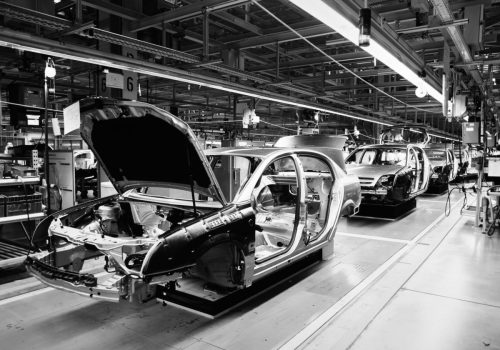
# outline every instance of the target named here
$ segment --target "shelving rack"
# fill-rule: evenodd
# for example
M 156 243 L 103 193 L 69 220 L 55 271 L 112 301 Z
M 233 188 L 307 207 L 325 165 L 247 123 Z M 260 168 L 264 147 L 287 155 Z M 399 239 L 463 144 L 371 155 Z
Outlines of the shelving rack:
M 27 228 L 25 224 L 28 221 L 36 222 L 46 216 L 43 212 L 37 212 L 33 213 L 0 217 L 0 269 L 7 268 L 19 265 L 23 262 L 30 246 L 31 234 L 30 230 L 34 229 L 34 224 Z M 29 156 L 18 156 L 7 154 L 0 154 L 0 161 L 9 161 L 21 163 L 32 167 L 37 170 L 39 166 L 38 152 L 34 149 Z M 18 178 L 0 178 L 0 194 L 3 192 L 2 189 L 10 186 L 35 185 L 40 185 L 40 175 Z M 10 224 L 19 224 L 21 229 L 18 234 L 13 237 L 6 237 L 5 226 Z M 20 244 L 20 242 L 26 242 L 26 244 Z

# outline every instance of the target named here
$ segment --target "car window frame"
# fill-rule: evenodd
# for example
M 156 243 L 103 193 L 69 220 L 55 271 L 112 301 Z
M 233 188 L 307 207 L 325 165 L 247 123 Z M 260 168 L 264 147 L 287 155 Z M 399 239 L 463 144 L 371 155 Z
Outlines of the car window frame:
M 330 190 L 328 203 L 328 207 L 326 213 L 326 217 L 325 221 L 321 230 L 317 236 L 311 239 L 309 244 L 313 244 L 318 241 L 321 241 L 327 232 L 328 222 L 329 222 L 332 208 L 332 201 L 330 197 L 335 187 L 336 182 L 340 180 L 336 177 L 339 175 L 335 172 L 334 168 L 331 163 L 331 159 L 321 154 L 314 154 L 306 152 L 297 152 L 296 156 L 301 168 L 302 168 L 303 175 L 301 179 L 304 196 L 304 210 L 303 214 L 300 219 L 306 221 L 308 216 L 307 210 L 307 206 L 305 200 L 306 191 L 305 190 L 307 187 L 306 172 L 301 161 L 300 162 L 300 157 L 303 156 L 314 158 L 321 160 L 328 168 L 333 181 Z
M 264 172 L 269 166 L 271 164 L 281 159 L 289 157 L 292 158 L 296 170 L 297 188 L 295 213 L 295 217 L 293 225 L 293 231 L 288 245 L 284 250 L 278 251 L 263 258 L 255 261 L 256 266 L 264 266 L 273 259 L 287 255 L 292 249 L 296 251 L 297 245 L 297 239 L 300 239 L 299 228 L 300 224 L 303 220 L 303 214 L 305 211 L 305 197 L 303 187 L 304 186 L 303 182 L 304 174 L 303 169 L 296 152 L 288 152 L 284 154 L 278 154 L 263 162 L 259 165 L 254 173 L 255 178 L 247 182 L 247 186 L 244 190 L 250 189 L 251 197 L 255 197 L 251 200 L 256 201 L 254 190 L 258 187 L 257 185 L 264 174 Z M 257 195 L 259 195 L 263 189 L 260 189 Z

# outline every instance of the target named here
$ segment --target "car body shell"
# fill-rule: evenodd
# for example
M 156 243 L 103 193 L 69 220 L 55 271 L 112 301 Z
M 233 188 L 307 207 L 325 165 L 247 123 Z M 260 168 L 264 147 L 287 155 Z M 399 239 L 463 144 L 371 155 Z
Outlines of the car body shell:
M 349 206 L 360 206 L 355 200 L 356 181 L 324 153 L 306 148 L 269 148 L 247 149 L 227 148 L 202 151 L 193 132 L 182 120 L 153 106 L 137 102 L 116 101 L 108 99 L 88 99 L 81 103 L 82 128 L 81 133 L 117 190 L 117 195 L 95 200 L 55 213 L 41 222 L 33 235 L 49 237 L 49 252 L 42 258 L 29 257 L 26 261 L 26 268 L 41 281 L 56 288 L 109 301 L 145 301 L 156 297 L 156 286 L 163 286 L 190 275 L 218 288 L 230 290 L 248 287 L 258 280 L 300 259 L 332 245 L 338 220 L 343 210 Z M 217 166 L 219 159 L 252 159 L 254 168 L 236 193 L 227 196 L 215 173 L 226 168 Z M 104 261 L 103 277 L 84 272 L 86 262 L 99 258 Z M 289 160 L 292 170 L 282 170 L 275 166 Z M 129 145 L 128 135 L 134 135 L 139 142 Z M 323 170 L 309 171 L 316 162 Z M 133 165 L 122 163 L 125 159 L 139 161 Z M 115 153 L 121 149 L 127 154 L 122 158 Z M 152 158 L 163 164 L 146 164 Z
M 430 182 L 430 186 L 443 185 L 447 184 L 452 181 L 457 177 L 459 169 L 459 162 L 450 145 L 442 144 L 429 144 L 425 149 L 429 159 L 432 171 Z
M 480 154 L 478 154 L 478 151 L 467 146 L 463 145 L 460 147 L 455 147 L 454 153 L 459 165 L 459 170 L 458 174 L 463 176 L 472 175 L 477 175 L 478 171 L 475 164 L 477 164 L 480 158 Z
M 387 143 L 372 145 L 362 146 L 353 151 L 346 159 L 346 168 L 348 173 L 358 176 L 361 186 L 361 192 L 363 196 L 363 201 L 367 202 L 388 203 L 399 203 L 407 201 L 425 192 L 428 186 L 431 172 L 429 160 L 422 147 L 414 144 Z M 393 150 L 405 155 L 405 160 L 401 162 L 385 162 L 381 161 L 380 164 L 360 164 L 355 161 L 356 155 L 364 157 L 365 152 L 392 152 Z M 411 159 L 417 159 L 412 164 Z
M 333 135 L 323 135 L 294 135 L 282 137 L 274 144 L 274 147 L 295 147 L 312 149 L 324 153 L 334 161 L 347 175 L 344 181 L 344 201 L 342 211 L 342 216 L 350 216 L 357 213 L 361 200 L 361 187 L 357 176 L 348 174 L 345 165 L 345 153 L 343 149 L 348 137 Z

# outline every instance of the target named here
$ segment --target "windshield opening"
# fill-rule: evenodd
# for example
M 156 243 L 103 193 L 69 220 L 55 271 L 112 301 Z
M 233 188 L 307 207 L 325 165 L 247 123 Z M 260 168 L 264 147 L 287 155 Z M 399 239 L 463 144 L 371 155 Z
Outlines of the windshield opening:
M 346 160 L 346 164 L 378 165 L 399 165 L 404 166 L 406 163 L 406 158 L 407 156 L 406 149 L 396 148 L 383 148 L 379 149 L 373 148 L 367 149 L 361 149 L 350 155 Z
M 226 155 L 214 155 L 208 156 L 208 160 L 216 178 L 227 201 L 231 202 L 243 187 L 246 183 L 260 162 L 260 158 Z
M 428 158 L 431 160 L 446 160 L 446 155 L 445 151 L 436 150 L 432 150 L 434 151 L 427 152 Z

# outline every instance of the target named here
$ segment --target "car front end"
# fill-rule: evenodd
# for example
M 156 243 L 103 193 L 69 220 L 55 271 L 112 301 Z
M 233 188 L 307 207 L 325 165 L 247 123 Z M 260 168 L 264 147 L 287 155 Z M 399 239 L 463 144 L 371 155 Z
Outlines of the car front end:
M 250 285 L 254 261 L 253 251 L 255 215 L 249 202 L 237 205 L 226 201 L 208 161 L 191 129 L 177 117 L 148 104 L 99 98 L 90 98 L 80 102 L 81 124 L 80 133 L 93 152 L 118 193 L 117 195 L 91 201 L 58 212 L 41 221 L 33 237 L 45 237 L 47 242 L 46 256 L 26 258 L 26 267 L 36 277 L 46 284 L 60 289 L 109 301 L 129 300 L 142 302 L 155 297 L 156 286 L 174 282 L 186 274 L 195 275 L 210 283 L 226 288 L 237 288 Z M 212 254 L 217 254 L 217 264 L 213 264 Z M 129 142 L 133 132 L 136 142 Z M 217 245 L 216 253 L 210 249 Z
M 361 165 L 348 165 L 347 166 L 348 173 L 358 176 L 361 187 L 361 194 L 364 202 L 376 202 L 380 203 L 385 202 L 399 201 L 404 200 L 404 195 L 399 185 L 406 177 L 402 167 L 398 166 Z
M 25 264 L 29 272 L 46 284 L 55 288 L 108 301 L 118 301 L 123 299 L 133 302 L 144 302 L 156 296 L 156 286 L 174 282 L 187 275 L 199 277 L 214 284 L 229 288 L 235 288 L 252 283 L 243 279 L 253 268 L 252 240 L 253 234 L 253 210 L 249 204 L 244 206 L 230 205 L 223 207 L 199 203 L 195 213 L 188 201 L 170 200 L 138 201 L 139 197 L 146 198 L 143 194 L 134 192 L 121 196 L 116 196 L 81 207 L 73 208 L 54 214 L 39 225 L 36 235 L 42 235 L 45 229 L 48 233 L 48 251 L 44 257 L 28 257 Z M 232 239 L 227 232 L 239 232 L 241 252 L 226 251 L 227 259 L 222 259 L 216 267 L 232 278 L 221 278 L 204 266 L 204 254 L 212 247 Z

